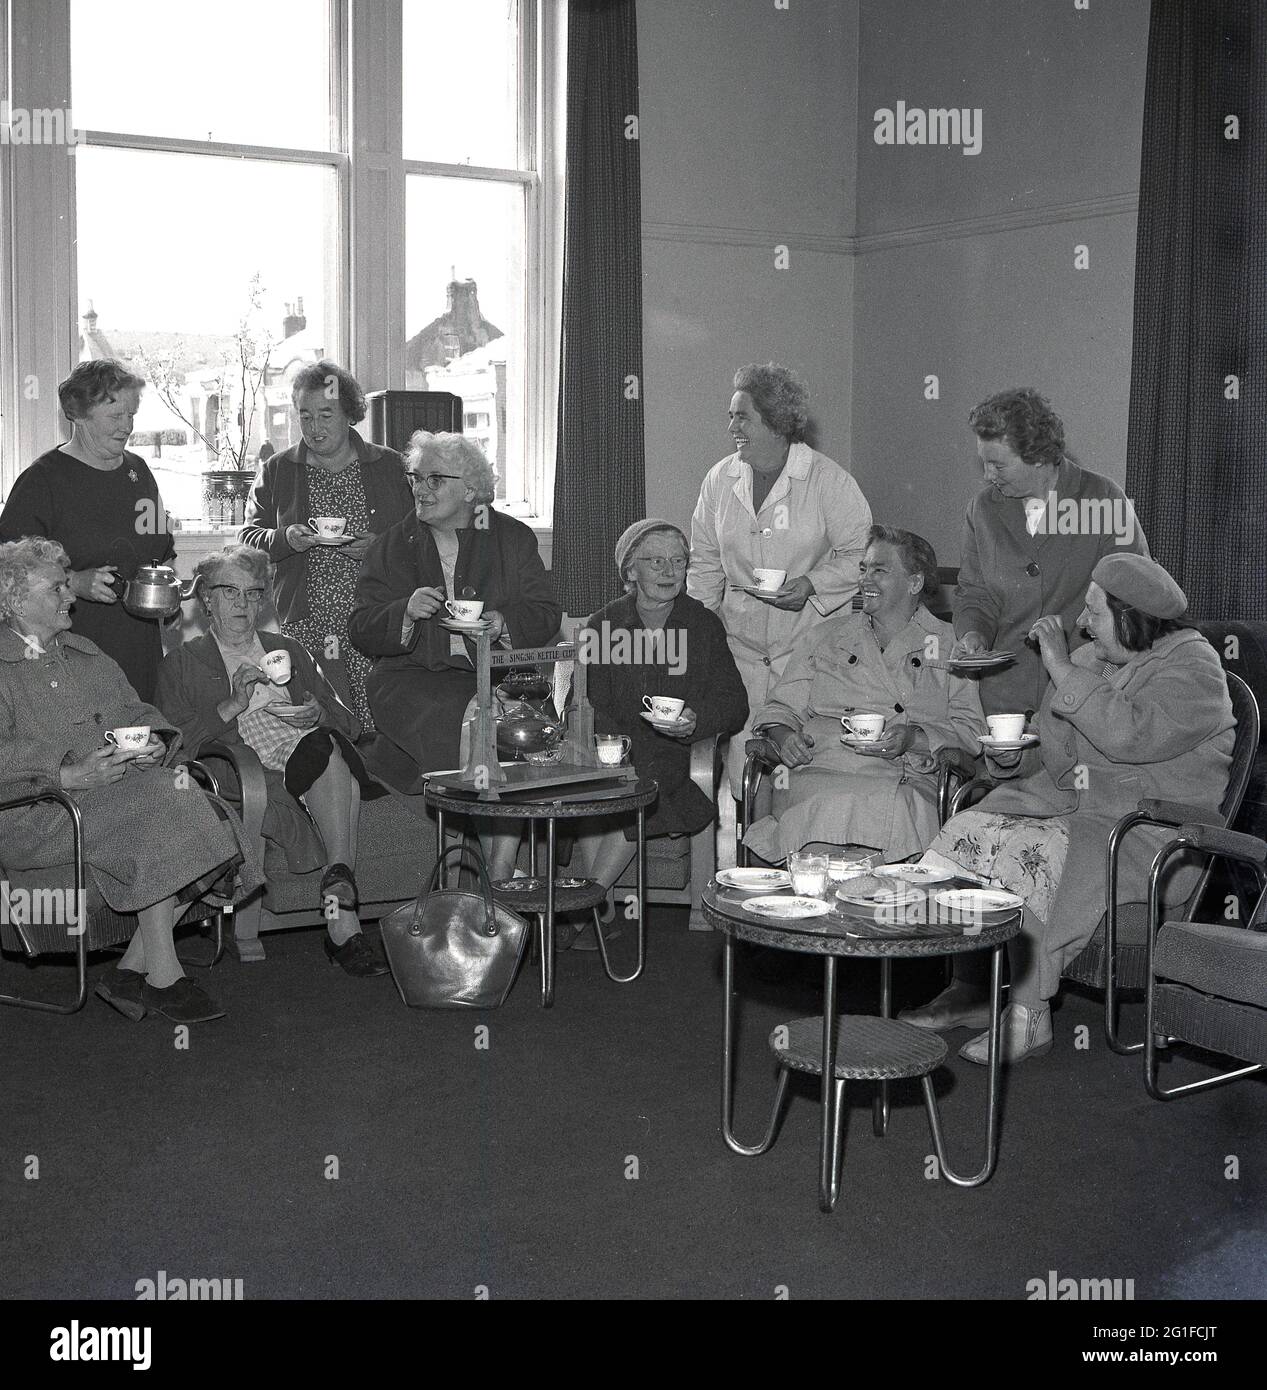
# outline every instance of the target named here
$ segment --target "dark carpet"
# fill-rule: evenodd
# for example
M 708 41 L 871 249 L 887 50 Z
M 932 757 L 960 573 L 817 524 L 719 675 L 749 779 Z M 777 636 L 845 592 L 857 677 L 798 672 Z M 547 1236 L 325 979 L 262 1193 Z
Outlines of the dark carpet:
M 1259 1077 L 1166 1105 L 1145 1097 L 1139 1060 L 1114 1057 L 1101 1041 L 1097 1000 L 1067 992 L 1056 1016 L 1056 1049 L 1007 1078 L 998 1172 L 983 1188 L 965 1192 L 926 1175 L 932 1147 L 916 1083 L 898 1085 L 888 1138 L 871 1135 L 869 1088 L 852 1089 L 841 1201 L 831 1217 L 816 1209 L 818 1101 L 806 1078 L 799 1079 L 778 1143 L 765 1157 L 742 1158 L 726 1150 L 719 1133 L 720 937 L 686 932 L 683 912 L 654 909 L 646 974 L 630 987 L 607 983 L 596 955 L 561 954 L 555 1009 L 540 1010 L 529 964 L 504 1009 L 483 1015 L 407 1012 L 388 978 L 356 982 L 327 964 L 314 930 L 269 935 L 267 963 L 200 972 L 230 1011 L 226 1020 L 193 1027 L 184 1051 L 166 1019 L 132 1024 L 95 998 L 70 1019 L 0 1009 L 3 1098 L 0 1102 L 0 1297 L 132 1298 L 141 1278 L 241 1278 L 247 1299 L 470 1297 L 482 1284 L 494 1298 L 774 1298 L 782 1287 L 794 1298 L 1026 1298 L 1028 1281 L 1057 1277 L 1133 1279 L 1135 1298 L 1267 1297 L 1263 1163 L 1267 1087 Z M 738 975 L 743 1006 L 737 1129 L 751 1139 L 764 1127 L 774 1076 L 765 1038 L 776 1023 L 819 1011 L 820 969 L 812 962 L 741 948 Z M 937 1084 L 953 1160 L 964 1170 L 980 1163 L 985 1073 L 954 1055 L 969 1033 L 959 1032 Z M 0 988 L 52 989 L 69 983 L 68 967 L 0 962 Z M 938 963 L 897 964 L 898 1005 L 928 997 L 942 982 Z M 877 970 L 866 961 L 845 970 L 845 1010 L 875 1012 Z M 1165 1069 L 1174 1080 L 1199 1076 L 1205 1060 L 1181 1053 Z M 1125 1017 L 1137 1036 L 1143 1011 L 1130 1006 Z M 612 948 L 626 958 L 630 932 Z

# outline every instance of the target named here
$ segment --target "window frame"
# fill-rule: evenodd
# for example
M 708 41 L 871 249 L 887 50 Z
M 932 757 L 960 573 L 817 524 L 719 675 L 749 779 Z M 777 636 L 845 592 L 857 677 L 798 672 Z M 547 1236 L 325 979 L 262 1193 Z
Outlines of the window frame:
M 525 188 L 524 354 L 524 448 L 528 506 L 505 507 L 549 535 L 556 438 L 562 285 L 565 0 L 520 0 L 518 170 L 404 160 L 402 81 L 403 0 L 329 0 L 331 42 L 330 150 L 246 144 L 89 129 L 76 131 L 77 142 L 96 147 L 321 166 L 336 173 L 338 218 L 331 255 L 336 282 L 324 288 L 331 349 L 369 389 L 404 389 L 406 335 L 404 261 L 406 179 L 413 173 L 511 183 Z M 0 145 L 0 345 L 6 365 L 0 380 L 0 498 L 23 467 L 66 435 L 53 389 L 25 400 L 18 355 L 44 378 L 64 379 L 77 359 L 80 303 L 77 283 L 74 161 L 64 149 L 54 179 L 33 180 L 22 191 L 28 202 L 27 226 L 66 225 L 66 238 L 21 234 L 10 215 L 16 195 L 11 145 Z M 17 106 L 58 106 L 55 100 L 22 100 L 30 94 L 70 90 L 70 0 L 41 0 L 41 5 L 0 5 L 0 55 L 13 58 L 0 69 L 0 94 Z M 70 322 L 46 313 L 20 323 L 18 286 L 24 283 L 64 285 Z

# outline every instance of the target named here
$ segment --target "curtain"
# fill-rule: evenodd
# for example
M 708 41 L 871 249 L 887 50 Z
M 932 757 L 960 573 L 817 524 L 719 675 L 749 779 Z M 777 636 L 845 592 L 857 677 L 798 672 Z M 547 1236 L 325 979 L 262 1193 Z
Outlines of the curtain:
M 1260 0 L 1153 0 L 1147 66 L 1137 251 L 1126 485 L 1155 557 L 1171 571 L 1189 596 L 1192 617 L 1267 619 L 1267 283 L 1267 6 Z
M 554 497 L 553 572 L 560 600 L 568 614 L 587 614 L 621 593 L 614 564 L 614 544 L 626 526 L 646 515 L 643 413 L 641 228 L 636 21 L 634 0 L 569 0 L 568 13 L 565 233 L 559 428 Z

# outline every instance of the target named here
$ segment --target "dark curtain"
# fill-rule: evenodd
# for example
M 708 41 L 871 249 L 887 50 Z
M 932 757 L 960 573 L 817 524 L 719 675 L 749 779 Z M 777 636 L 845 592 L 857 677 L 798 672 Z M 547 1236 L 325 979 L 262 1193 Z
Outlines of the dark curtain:
M 614 562 L 614 544 L 625 527 L 646 515 L 643 416 L 641 233 L 639 141 L 626 135 L 639 110 L 635 0 L 571 0 L 568 7 L 566 205 L 559 430 L 554 499 L 553 572 L 560 600 L 569 614 L 586 615 L 620 593 Z
M 1195 618 L 1267 619 L 1267 80 L 1267 5 L 1260 0 L 1153 0 L 1147 70 L 1136 269 L 1127 484 L 1154 555 L 1184 586 Z M 1239 121 L 1239 138 L 1227 138 L 1231 116 Z

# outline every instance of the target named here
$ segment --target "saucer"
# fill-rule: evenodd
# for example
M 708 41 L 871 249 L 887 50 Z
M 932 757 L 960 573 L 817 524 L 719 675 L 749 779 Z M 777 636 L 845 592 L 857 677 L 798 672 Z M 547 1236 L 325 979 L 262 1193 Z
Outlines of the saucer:
M 771 597 L 778 593 L 783 586 L 771 589 L 753 585 L 732 585 L 731 588 L 738 592 L 754 596 L 759 595 L 763 595 L 766 597 Z
M 884 742 L 885 735 L 883 734 L 876 738 L 863 738 L 850 734 L 841 734 L 840 741 L 845 745 L 852 748 L 863 746 L 877 746 Z
M 273 702 L 261 707 L 268 712 L 283 717 L 293 717 L 303 712 L 307 706 L 290 703 Z
M 720 886 L 734 890 L 747 892 L 770 893 L 776 890 L 790 887 L 791 881 L 790 874 L 783 869 L 740 868 L 723 869 L 717 872 L 716 881 Z
M 1015 660 L 1015 653 L 1006 650 L 977 653 L 946 660 L 943 664 L 950 669 L 983 669 Z
M 450 617 L 440 618 L 440 626 L 448 630 L 464 634 L 476 634 L 487 631 L 493 626 L 491 620 L 482 618 L 472 622 L 466 622 Z
M 314 536 L 315 544 L 330 547 L 336 547 L 344 545 L 362 537 L 350 532 L 337 537 L 330 537 Z
M 977 736 L 984 750 L 996 752 L 1017 751 L 1039 744 L 1038 734 L 1024 734 L 1019 740 L 1002 740 L 988 734 Z
M 682 717 L 672 720 L 663 720 L 649 711 L 639 711 L 641 717 L 659 731 L 675 733 L 689 725 L 690 721 Z

